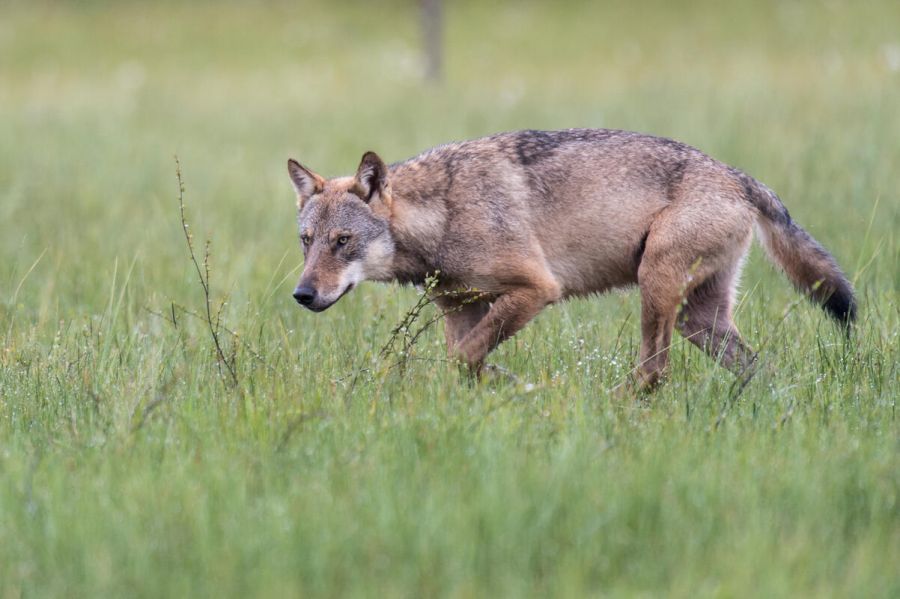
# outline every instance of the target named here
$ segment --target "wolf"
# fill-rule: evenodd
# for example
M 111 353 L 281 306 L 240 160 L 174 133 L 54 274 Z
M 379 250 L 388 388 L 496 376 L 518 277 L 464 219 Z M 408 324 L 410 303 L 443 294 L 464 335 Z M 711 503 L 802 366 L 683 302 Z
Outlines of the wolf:
M 387 165 L 374 151 L 364 153 L 355 175 L 326 179 L 291 158 L 287 167 L 297 198 L 299 233 L 306 264 L 292 297 L 313 312 L 324 311 L 364 280 L 422 285 L 430 274 L 440 273 L 434 299 L 444 313 L 446 342 L 450 354 L 479 373 L 487 354 L 526 325 L 549 304 L 637 284 L 641 299 L 641 347 L 635 382 L 642 388 L 654 388 L 664 374 L 674 329 L 734 373 L 751 372 L 756 356 L 742 339 L 732 319 L 737 283 L 755 229 L 771 260 L 781 268 L 796 288 L 825 309 L 848 333 L 858 310 L 853 288 L 833 257 L 792 219 L 778 195 L 751 176 L 679 141 L 627 131 L 603 129 L 573 129 L 556 131 L 524 130 L 438 146 L 405 161 Z

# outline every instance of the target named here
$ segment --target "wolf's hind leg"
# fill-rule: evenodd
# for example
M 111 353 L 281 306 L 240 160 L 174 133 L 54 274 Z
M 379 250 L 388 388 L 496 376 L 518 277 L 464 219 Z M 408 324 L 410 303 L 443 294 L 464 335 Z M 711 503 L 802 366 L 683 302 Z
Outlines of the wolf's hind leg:
M 739 376 L 752 375 L 756 355 L 741 339 L 732 319 L 733 287 L 736 273 L 733 269 L 731 272 L 721 272 L 712 276 L 691 291 L 686 299 L 686 303 L 678 318 L 676 325 L 681 335 Z
M 668 355 L 678 307 L 681 297 L 678 283 L 670 279 L 664 272 L 655 273 L 642 265 L 642 272 L 640 276 L 641 304 L 641 334 L 642 338 L 638 371 L 638 385 L 643 390 L 651 390 L 659 383 L 668 363 Z
M 740 198 L 712 195 L 703 187 L 698 187 L 659 215 L 652 224 L 638 271 L 638 281 L 641 292 L 642 314 L 641 384 L 651 386 L 657 382 L 666 365 L 673 327 L 677 324 L 682 334 L 712 355 L 722 354 L 722 362 L 733 369 L 742 369 L 752 353 L 743 346 L 731 320 L 731 288 L 751 240 L 753 215 Z

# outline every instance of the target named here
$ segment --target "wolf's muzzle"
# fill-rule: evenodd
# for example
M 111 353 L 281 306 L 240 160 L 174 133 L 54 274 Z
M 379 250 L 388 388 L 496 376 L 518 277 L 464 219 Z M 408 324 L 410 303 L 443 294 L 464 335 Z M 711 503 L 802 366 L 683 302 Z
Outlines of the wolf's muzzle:
M 310 286 L 299 286 L 293 291 L 293 296 L 298 303 L 306 307 L 310 307 L 316 299 L 317 293 L 316 289 Z

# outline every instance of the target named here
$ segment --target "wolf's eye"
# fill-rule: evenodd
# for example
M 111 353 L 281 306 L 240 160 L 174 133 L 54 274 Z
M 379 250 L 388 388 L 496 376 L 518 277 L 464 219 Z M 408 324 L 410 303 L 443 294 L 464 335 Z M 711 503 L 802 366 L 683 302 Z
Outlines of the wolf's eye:
M 301 236 L 301 242 L 302 242 L 304 246 L 308 246 L 310 244 L 311 240 L 309 236 L 305 234 Z
M 337 239 L 337 243 L 340 247 L 347 244 L 349 240 L 349 236 L 344 235 L 346 236 L 342 236 Z

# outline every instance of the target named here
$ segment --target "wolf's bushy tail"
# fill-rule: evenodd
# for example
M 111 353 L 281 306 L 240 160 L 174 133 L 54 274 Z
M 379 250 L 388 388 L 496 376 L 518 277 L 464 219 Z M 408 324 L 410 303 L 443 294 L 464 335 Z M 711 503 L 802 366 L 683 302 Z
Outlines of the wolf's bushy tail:
M 760 215 L 757 221 L 761 242 L 773 262 L 780 266 L 796 288 L 805 294 L 814 302 L 818 304 L 848 332 L 857 315 L 857 305 L 852 286 L 831 254 L 801 227 L 792 220 L 786 208 L 774 192 L 745 173 L 739 173 L 740 177 L 750 201 L 758 208 Z

